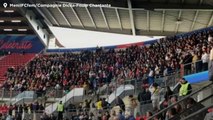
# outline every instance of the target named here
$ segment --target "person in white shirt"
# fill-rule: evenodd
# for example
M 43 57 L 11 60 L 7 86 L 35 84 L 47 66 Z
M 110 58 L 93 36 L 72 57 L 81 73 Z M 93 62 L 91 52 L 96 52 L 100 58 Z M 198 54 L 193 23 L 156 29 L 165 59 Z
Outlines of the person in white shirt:
M 148 81 L 150 85 L 154 83 L 154 72 L 150 67 L 148 77 Z
M 160 69 L 157 64 L 155 67 L 155 75 L 158 76 L 160 72 Z
M 204 71 L 208 70 L 208 66 L 209 56 L 205 50 L 204 53 L 203 53 L 201 58 L 202 62 L 202 70 Z
M 213 38 L 210 34 L 208 37 L 208 42 L 209 42 L 213 41 Z
M 160 88 L 157 83 L 153 83 L 149 88 L 149 90 L 151 93 L 151 97 L 153 108 L 154 109 L 156 110 L 159 109 L 160 95 Z

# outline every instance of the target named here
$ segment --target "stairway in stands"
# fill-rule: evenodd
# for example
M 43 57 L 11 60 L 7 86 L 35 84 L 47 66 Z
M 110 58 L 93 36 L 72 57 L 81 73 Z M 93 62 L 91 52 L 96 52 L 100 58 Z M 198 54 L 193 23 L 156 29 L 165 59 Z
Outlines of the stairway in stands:
M 14 66 L 12 67 L 23 66 L 27 63 L 34 58 L 35 54 L 23 54 L 25 55 L 21 54 L 15 53 L 13 54 L 4 56 L 1 60 L 0 58 L 0 84 L 2 84 L 5 80 L 6 79 L 5 74 L 8 68 Z

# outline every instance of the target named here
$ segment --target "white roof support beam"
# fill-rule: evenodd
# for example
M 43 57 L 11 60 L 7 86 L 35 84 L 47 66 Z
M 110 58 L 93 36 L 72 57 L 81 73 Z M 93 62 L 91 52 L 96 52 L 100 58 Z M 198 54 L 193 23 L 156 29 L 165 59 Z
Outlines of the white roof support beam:
M 97 27 L 91 14 L 88 8 L 89 7 L 85 7 L 86 10 L 90 18 L 90 19 L 94 26 L 94 28 L 98 28 Z
M 175 33 L 177 33 L 179 29 L 180 22 L 176 21 L 178 22 L 176 22 Z M 177 20 L 180 20 L 181 21 L 182 10 L 179 10 L 179 14 Z M 181 3 L 184 4 L 185 0 L 182 0 Z
M 71 7 L 72 10 L 78 21 L 82 27 L 83 28 L 85 28 L 81 20 L 73 7 Z
M 191 26 L 190 31 L 192 31 L 196 22 L 199 12 L 199 10 L 196 10 L 195 16 L 194 17 L 193 22 Z M 203 2 L 203 0 L 200 0 L 198 4 L 201 5 Z
M 192 31 L 194 27 L 196 21 L 199 13 L 199 11 L 197 10 L 194 17 L 192 24 L 190 28 L 190 31 Z
M 45 14 L 39 9 L 41 8 L 35 7 L 38 12 L 42 15 L 42 18 L 43 16 L 45 20 L 48 25 L 53 26 L 52 22 L 48 19 L 47 15 L 43 15 Z M 55 23 L 59 26 L 57 23 L 57 22 Z
M 151 11 L 147 10 L 147 31 L 150 31 L 150 12 Z
M 47 16 L 45 15 L 44 14 L 40 8 L 36 7 L 35 8 L 42 16 L 43 18 L 44 16 L 45 21 L 48 25 L 53 26 L 52 22 L 51 22 Z M 33 0 L 29 0 L 31 4 L 32 2 L 33 4 Z M 12 9 L 14 8 L 9 8 Z M 56 22 L 56 24 L 57 24 L 57 23 Z M 58 24 L 58 26 L 59 26 L 59 25 Z
M 129 11 L 130 21 L 131 25 L 132 33 L 135 37 L 136 34 L 135 25 L 134 23 L 133 12 L 132 7 L 131 0 L 127 0 L 128 4 Z
M 57 26 L 61 26 L 60 25 L 59 23 L 49 10 L 50 9 L 43 7 L 45 8 L 41 8 L 47 12 L 48 16 L 50 16 L 52 20 L 56 23 Z M 44 3 L 42 1 L 38 0 L 37 1 L 37 2 L 42 3 Z M 30 0 L 31 3 L 34 3 L 33 0 Z M 35 8 L 38 9 L 40 8 Z M 41 13 L 43 13 L 42 11 Z M 45 14 L 44 16 L 46 16 Z M 49 20 L 49 19 L 48 18 L 48 20 Z
M 180 23 L 178 22 L 176 22 L 175 34 L 176 33 L 178 32 Z M 182 10 L 179 11 L 178 20 L 181 20 Z
M 60 13 L 66 22 L 71 28 L 72 26 L 71 24 L 66 17 L 61 9 L 62 8 L 59 8 L 58 6 L 56 7 L 57 9 Z
M 105 15 L 102 7 L 100 7 L 100 10 L 102 14 L 103 18 L 108 29 L 109 30 L 110 29 L 108 23 L 108 22 Z
M 52 19 L 56 24 L 58 26 L 60 26 L 59 22 L 57 21 L 55 17 L 54 18 L 51 12 L 50 12 L 48 8 L 44 8 L 42 9 L 46 10 L 47 13 Z
M 161 32 L 164 32 L 164 28 L 165 18 L 166 11 L 164 10 L 163 9 L 162 17 L 161 30 Z
M 119 25 L 121 30 L 123 30 L 120 17 L 119 13 L 117 8 L 115 8 L 115 10 L 117 17 Z
M 213 11 L 212 14 L 207 26 L 208 27 L 212 25 L 213 19 Z

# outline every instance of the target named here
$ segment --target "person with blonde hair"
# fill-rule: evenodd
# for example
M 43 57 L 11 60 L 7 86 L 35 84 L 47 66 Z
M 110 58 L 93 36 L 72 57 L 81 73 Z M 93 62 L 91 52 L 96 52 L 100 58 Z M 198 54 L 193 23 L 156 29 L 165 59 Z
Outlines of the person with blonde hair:
M 116 111 L 115 110 L 111 110 L 110 116 L 109 120 L 114 120 L 116 117 Z
M 159 91 L 160 93 L 160 89 L 157 83 L 153 83 L 150 87 L 149 90 L 151 93 L 151 97 L 153 108 L 154 109 L 159 109 L 160 95 Z

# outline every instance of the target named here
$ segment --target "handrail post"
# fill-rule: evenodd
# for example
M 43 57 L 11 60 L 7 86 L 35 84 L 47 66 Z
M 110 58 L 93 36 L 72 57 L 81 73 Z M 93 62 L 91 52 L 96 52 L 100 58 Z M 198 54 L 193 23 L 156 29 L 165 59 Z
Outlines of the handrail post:
M 135 86 L 134 84 L 135 88 L 134 89 L 135 93 L 133 94 L 137 94 L 137 77 L 134 81 Z
M 180 67 L 180 77 L 183 77 L 184 75 L 184 64 L 181 64 Z
M 10 91 L 12 94 L 9 94 L 10 102 L 12 98 L 13 90 L 10 90 Z
M 53 96 L 54 94 L 54 102 L 56 99 L 56 93 L 57 93 L 56 89 L 53 89 L 53 94 L 54 92 Z
M 4 97 L 4 88 L 2 88 L 2 101 Z

